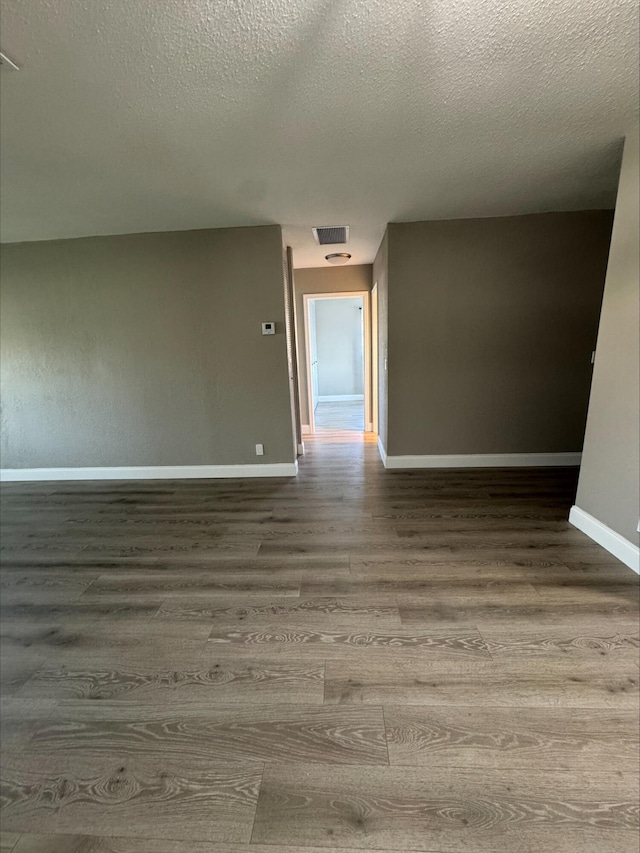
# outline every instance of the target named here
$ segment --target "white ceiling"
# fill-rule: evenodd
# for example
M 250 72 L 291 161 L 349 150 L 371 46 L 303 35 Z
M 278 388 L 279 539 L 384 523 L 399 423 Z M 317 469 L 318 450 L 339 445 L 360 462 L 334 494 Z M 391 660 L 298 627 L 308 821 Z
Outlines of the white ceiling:
M 19 72 L 2 71 L 2 227 L 5 242 L 132 232 L 282 223 L 297 266 L 321 266 L 328 248 L 316 246 L 310 230 L 313 225 L 350 224 L 352 264 L 372 261 L 387 221 L 498 215 L 613 206 L 621 140 L 638 113 L 638 0 L 99 0 L 2 0 L 2 50 L 23 67 Z

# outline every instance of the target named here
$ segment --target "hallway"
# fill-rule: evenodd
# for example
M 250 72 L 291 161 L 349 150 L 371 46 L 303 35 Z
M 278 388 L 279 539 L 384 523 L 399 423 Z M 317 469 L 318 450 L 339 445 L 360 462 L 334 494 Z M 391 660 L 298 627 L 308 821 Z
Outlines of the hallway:
M 308 436 L 297 479 L 152 481 L 13 484 L 3 487 L 2 649 L 3 751 L 2 849 L 19 853 L 103 850 L 121 853 L 256 853 L 326 849 L 479 853 L 553 851 L 637 853 L 638 577 L 566 522 L 577 479 L 573 468 L 384 471 L 372 434 L 337 432 L 326 437 Z

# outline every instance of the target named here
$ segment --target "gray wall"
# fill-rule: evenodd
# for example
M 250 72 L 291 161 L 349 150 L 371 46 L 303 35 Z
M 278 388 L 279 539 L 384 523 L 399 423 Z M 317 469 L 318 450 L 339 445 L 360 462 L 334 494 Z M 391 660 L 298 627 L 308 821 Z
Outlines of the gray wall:
M 362 297 L 323 299 L 316 300 L 315 318 L 318 366 L 318 396 L 343 396 L 364 395 L 363 322 L 363 304 Z
M 640 382 L 639 370 L 640 356 L 639 333 L 640 322 L 639 279 L 640 186 L 639 181 L 639 132 L 637 126 L 628 136 L 625 145 L 606 282 L 597 342 L 596 358 L 576 505 L 608 526 L 631 542 L 638 543 L 637 527 L 640 510 L 639 478 L 640 462 L 639 390 Z
M 590 356 L 595 344 L 613 216 L 609 210 L 500 218 L 392 224 L 388 225 L 389 325 L 388 409 L 389 413 L 387 452 L 391 455 L 581 451 L 592 371 Z
M 132 235 L 6 245 L 2 246 L 1 289 L 3 407 L 2 412 L 3 468 L 226 464 L 290 462 L 294 459 L 284 327 L 282 246 L 280 226 Z M 278 323 L 275 337 L 262 337 L 259 323 L 270 320 Z M 265 457 L 255 457 L 255 443 L 264 443 Z
M 370 291 L 372 286 L 372 265 L 347 265 L 342 267 L 303 268 L 294 270 L 296 332 L 300 394 L 301 421 L 303 425 L 309 425 L 308 406 L 306 351 L 306 331 L 304 327 L 303 294 L 361 291 Z
M 373 265 L 373 286 L 377 285 L 378 304 L 378 434 L 380 441 L 386 451 L 388 439 L 388 372 L 387 368 L 388 344 L 388 228 L 384 235 Z

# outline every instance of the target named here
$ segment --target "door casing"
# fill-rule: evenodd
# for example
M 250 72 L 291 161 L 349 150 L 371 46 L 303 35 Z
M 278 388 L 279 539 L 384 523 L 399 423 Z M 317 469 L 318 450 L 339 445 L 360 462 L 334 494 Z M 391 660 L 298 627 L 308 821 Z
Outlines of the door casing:
M 371 291 L 347 291 L 342 292 L 303 294 L 303 311 L 304 317 L 308 412 L 310 432 L 315 433 L 315 421 L 313 408 L 310 348 L 310 327 L 309 304 L 310 300 L 362 297 L 363 303 L 364 392 L 364 410 L 365 432 L 373 431 L 372 412 L 372 361 L 371 344 L 372 340 L 371 325 Z

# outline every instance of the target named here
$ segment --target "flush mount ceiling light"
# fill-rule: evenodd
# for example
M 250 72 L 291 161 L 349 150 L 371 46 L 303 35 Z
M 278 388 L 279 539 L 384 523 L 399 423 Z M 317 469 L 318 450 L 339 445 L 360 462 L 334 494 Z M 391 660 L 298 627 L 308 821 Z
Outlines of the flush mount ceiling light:
M 328 262 L 335 265 L 339 265 L 347 263 L 351 258 L 351 254 L 347 253 L 334 253 L 326 255 L 325 258 Z

